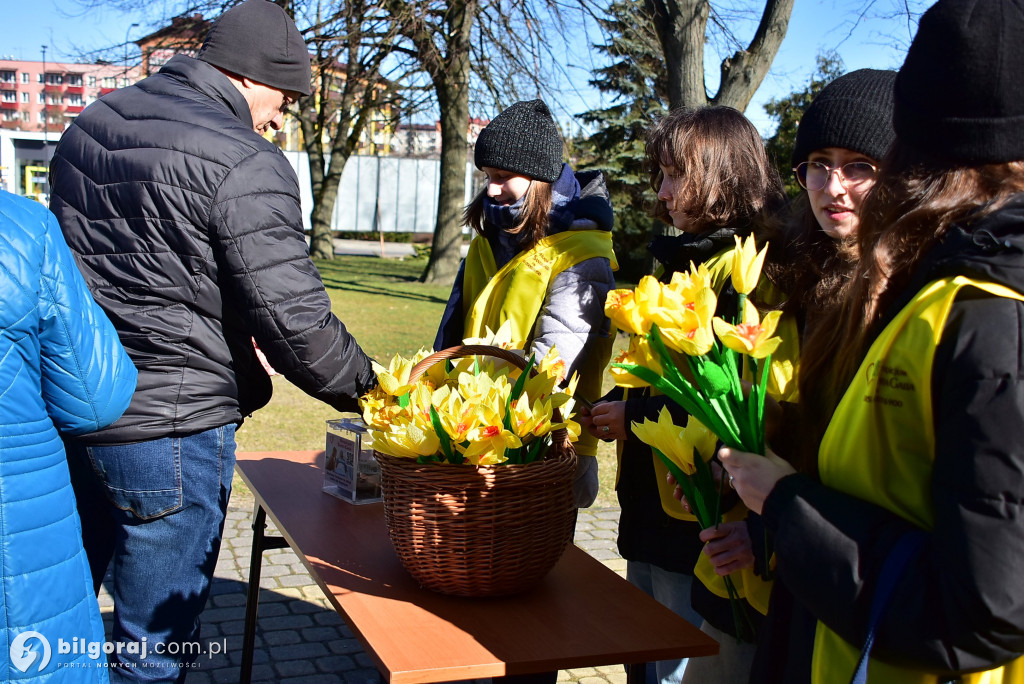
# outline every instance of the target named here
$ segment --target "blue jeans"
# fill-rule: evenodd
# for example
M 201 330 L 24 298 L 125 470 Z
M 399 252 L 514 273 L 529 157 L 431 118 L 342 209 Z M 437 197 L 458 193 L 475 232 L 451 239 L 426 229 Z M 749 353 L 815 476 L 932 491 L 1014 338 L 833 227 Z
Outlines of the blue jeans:
M 668 571 L 652 564 L 627 560 L 627 580 L 634 585 L 695 626 L 700 626 L 704 619 L 691 607 L 690 594 L 693 579 L 692 575 Z M 657 661 L 654 668 L 657 681 L 661 684 L 679 684 L 687 667 L 688 659 Z
M 97 592 L 113 558 L 114 646 L 124 645 L 109 656 L 111 682 L 182 682 L 197 654 L 195 647 L 180 645 L 199 642 L 199 616 L 207 601 L 219 552 L 235 462 L 234 424 L 192 435 L 112 446 L 89 446 L 68 442 L 68 457 L 82 522 L 83 538 Z M 130 645 L 139 645 L 145 640 L 146 654 L 128 652 Z

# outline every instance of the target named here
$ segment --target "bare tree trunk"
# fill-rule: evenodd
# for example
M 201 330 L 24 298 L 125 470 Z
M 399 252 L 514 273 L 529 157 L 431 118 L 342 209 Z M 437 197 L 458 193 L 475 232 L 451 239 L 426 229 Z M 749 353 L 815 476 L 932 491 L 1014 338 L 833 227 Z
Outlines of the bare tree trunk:
M 764 0 L 764 10 L 753 40 L 745 49 L 739 50 L 721 63 L 722 78 L 717 94 L 709 99 L 704 80 L 704 48 L 708 21 L 711 9 L 709 0 L 644 0 L 646 8 L 653 18 L 666 63 L 669 105 L 671 109 L 696 107 L 711 104 L 731 106 L 741 111 L 746 108 L 767 72 L 785 35 L 793 5 L 795 0 Z
M 321 135 L 323 123 L 320 108 L 315 104 L 316 93 L 308 98 L 304 98 L 300 104 L 303 115 L 299 117 L 303 138 L 304 146 L 308 156 L 308 166 L 310 174 L 313 207 L 310 217 L 311 226 L 310 243 L 310 255 L 316 258 L 332 259 L 334 255 L 331 231 L 331 217 L 337 188 L 336 184 L 328 205 L 324 203 L 325 180 L 327 169 Z
M 332 222 L 340 178 L 340 174 L 331 173 L 325 180 L 321 186 L 321 190 L 316 199 L 311 214 L 311 230 L 310 255 L 315 258 L 328 259 L 334 259 L 333 229 Z M 342 160 L 340 165 L 344 166 L 346 160 Z M 331 166 L 339 162 L 332 160 Z
M 441 167 L 437 221 L 435 227 L 430 258 L 421 280 L 430 283 L 450 283 L 457 273 L 461 258 L 462 228 L 462 216 L 465 200 L 465 180 L 468 149 L 467 131 L 469 118 L 468 58 L 466 62 L 467 78 L 460 81 L 452 78 L 443 89 L 439 88 L 440 120 L 442 138 Z
M 438 99 L 442 144 L 438 212 L 429 261 L 421 277 L 423 283 L 450 283 L 456 275 L 461 256 L 461 216 L 465 199 L 465 173 L 468 143 L 467 138 L 469 119 L 470 39 L 473 25 L 480 10 L 479 0 L 451 0 L 446 3 L 443 22 L 431 28 L 422 14 L 412 16 L 403 31 L 415 45 L 419 62 L 430 76 Z M 411 2 L 406 8 L 413 9 Z M 439 42 L 444 46 L 443 54 Z
M 710 9 L 709 0 L 645 0 L 645 6 L 652 17 L 665 58 L 670 109 L 699 107 L 708 103 L 703 71 L 705 35 Z
M 730 106 L 741 111 L 745 110 L 767 73 L 785 36 L 795 0 L 767 0 L 755 36 L 746 50 L 738 51 L 730 58 L 723 61 L 721 67 L 721 81 L 718 93 L 713 100 L 714 104 Z

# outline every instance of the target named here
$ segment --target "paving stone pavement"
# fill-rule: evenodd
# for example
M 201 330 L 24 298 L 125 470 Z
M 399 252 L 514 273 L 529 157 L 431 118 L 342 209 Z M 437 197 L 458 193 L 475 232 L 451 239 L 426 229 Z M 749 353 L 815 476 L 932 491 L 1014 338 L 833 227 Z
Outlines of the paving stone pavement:
M 376 684 L 383 680 L 357 639 L 317 586 L 293 551 L 286 549 L 266 551 L 262 568 L 261 589 L 252 681 L 286 684 Z M 186 678 L 187 684 L 233 684 L 239 679 L 247 582 L 251 551 L 253 503 L 251 494 L 237 490 L 231 500 L 210 599 L 202 615 L 201 635 L 209 650 L 220 650 L 218 654 L 201 656 Z M 576 528 L 575 543 L 620 575 L 625 575 L 625 562 L 616 552 L 615 539 L 619 512 L 617 508 L 581 509 Z M 625 684 L 626 676 L 621 665 L 561 671 L 557 681 L 585 684 Z M 98 599 L 109 636 L 114 602 L 105 587 Z M 268 519 L 268 535 L 277 533 Z

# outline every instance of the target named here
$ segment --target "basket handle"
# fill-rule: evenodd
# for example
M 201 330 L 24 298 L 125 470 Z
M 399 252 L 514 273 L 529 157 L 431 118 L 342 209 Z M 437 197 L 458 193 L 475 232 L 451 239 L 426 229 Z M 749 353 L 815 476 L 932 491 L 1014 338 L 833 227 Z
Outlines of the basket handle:
M 489 355 L 510 362 L 521 370 L 526 367 L 526 362 L 520 355 L 500 347 L 487 345 L 458 345 L 438 351 L 422 360 L 411 369 L 409 379 L 410 383 L 418 380 L 427 369 L 440 361 L 477 355 Z M 531 369 L 531 377 L 537 372 Z

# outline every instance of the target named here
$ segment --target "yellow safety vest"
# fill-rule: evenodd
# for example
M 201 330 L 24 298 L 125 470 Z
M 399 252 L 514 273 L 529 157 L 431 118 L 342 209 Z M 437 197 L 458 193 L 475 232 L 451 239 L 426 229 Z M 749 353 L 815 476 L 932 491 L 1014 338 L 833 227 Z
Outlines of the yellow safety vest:
M 1024 301 L 1024 296 L 1000 285 L 956 277 L 935 281 L 923 288 L 874 341 L 857 373 L 836 409 L 819 449 L 819 471 L 823 484 L 883 507 L 925 530 L 933 529 L 934 515 L 931 488 L 935 446 L 931 383 L 933 358 L 955 297 L 963 287 L 970 286 L 996 296 Z M 861 652 L 819 621 L 816 632 L 812 665 L 812 684 L 848 684 Z M 937 684 L 939 677 L 870 659 L 868 671 L 869 684 Z M 993 670 L 960 676 L 963 684 L 1024 684 L 1024 658 Z
M 595 230 L 569 230 L 542 238 L 531 249 L 520 253 L 499 270 L 487 239 L 479 235 L 471 242 L 464 267 L 464 337 L 482 337 L 487 327 L 495 331 L 508 320 L 511 327 L 513 344 L 522 349 L 529 349 L 537 319 L 551 283 L 561 272 L 585 260 L 599 257 L 609 259 L 613 271 L 618 269 L 610 232 Z M 579 369 L 578 395 L 592 401 L 600 397 L 603 372 L 611 357 L 613 334 L 587 345 L 584 366 Z M 584 432 L 575 446 L 577 454 L 584 456 L 597 456 L 597 439 Z

